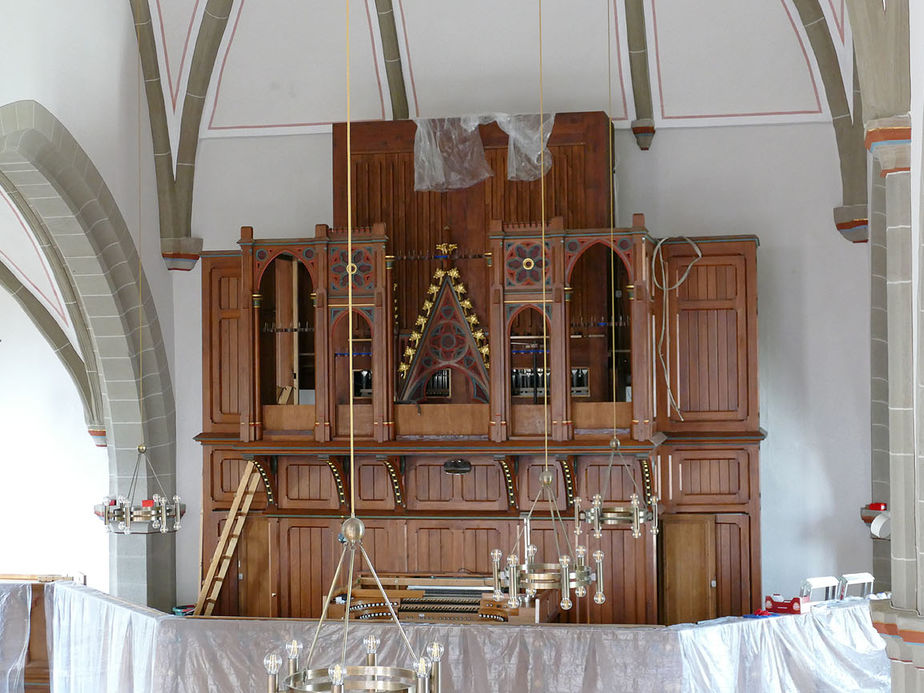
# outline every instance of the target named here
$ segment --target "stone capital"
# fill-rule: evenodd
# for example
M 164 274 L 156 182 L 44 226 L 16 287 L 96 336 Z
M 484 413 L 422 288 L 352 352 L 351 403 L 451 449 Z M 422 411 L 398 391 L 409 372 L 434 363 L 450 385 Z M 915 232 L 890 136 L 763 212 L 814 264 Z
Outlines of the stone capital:
M 162 255 L 168 270 L 189 271 L 193 269 L 200 256 L 203 245 L 203 239 L 194 237 L 182 237 L 178 238 L 161 238 Z
M 865 144 L 869 152 L 876 158 L 880 165 L 882 178 L 890 173 L 910 171 L 911 120 L 908 114 L 904 115 L 878 119 L 869 121 L 866 125 Z

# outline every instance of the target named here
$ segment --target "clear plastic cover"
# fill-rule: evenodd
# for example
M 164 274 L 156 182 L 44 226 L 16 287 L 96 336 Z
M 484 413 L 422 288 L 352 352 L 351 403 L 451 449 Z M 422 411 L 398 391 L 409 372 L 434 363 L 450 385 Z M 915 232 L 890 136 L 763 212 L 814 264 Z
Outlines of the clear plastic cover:
M 0 583 L 0 693 L 22 693 L 24 689 L 24 681 L 23 676 L 30 633 L 31 585 L 27 583 Z
M 469 187 L 492 175 L 492 171 L 486 160 L 478 128 L 481 121 L 478 117 L 454 118 L 416 119 L 417 129 L 415 137 L 415 191 L 444 191 Z
M 889 665 L 882 640 L 872 627 L 867 600 L 855 599 L 803 615 L 760 619 L 729 619 L 667 628 L 639 626 L 528 626 L 433 624 L 405 624 L 407 635 L 418 653 L 430 641 L 440 641 L 446 649 L 442 661 L 443 690 L 448 693 L 528 692 L 653 691 L 675 693 L 690 691 L 889 691 Z M 317 622 L 285 619 L 250 620 L 181 618 L 138 608 L 81 586 L 60 583 L 55 590 L 54 692 L 198 693 L 204 691 L 257 691 L 267 689 L 262 658 L 272 650 L 284 657 L 284 643 L 295 638 L 304 643 L 306 655 Z M 364 638 L 373 633 L 381 639 L 378 655 L 381 664 L 409 667 L 413 663 L 394 624 L 350 622 L 347 663 L 360 663 L 364 656 Z M 311 666 L 322 669 L 339 661 L 343 624 L 325 623 Z
M 536 180 L 543 174 L 548 172 L 552 165 L 552 157 L 547 147 L 550 135 L 554 125 L 554 114 L 544 114 L 542 120 L 542 140 L 540 144 L 540 116 L 536 114 L 515 115 L 497 114 L 496 119 L 499 126 L 509 137 L 507 164 L 507 175 L 510 180 L 530 181 Z
M 415 137 L 415 191 L 444 191 L 469 187 L 492 175 L 492 171 L 486 160 L 478 126 L 496 121 L 509 138 L 507 164 L 508 179 L 526 181 L 537 180 L 543 172 L 540 161 L 544 158 L 544 173 L 550 169 L 552 161 L 547 145 L 554 123 L 554 114 L 545 114 L 542 119 L 543 138 L 540 144 L 540 119 L 538 114 L 513 115 L 498 113 L 448 118 L 416 119 L 417 129 Z

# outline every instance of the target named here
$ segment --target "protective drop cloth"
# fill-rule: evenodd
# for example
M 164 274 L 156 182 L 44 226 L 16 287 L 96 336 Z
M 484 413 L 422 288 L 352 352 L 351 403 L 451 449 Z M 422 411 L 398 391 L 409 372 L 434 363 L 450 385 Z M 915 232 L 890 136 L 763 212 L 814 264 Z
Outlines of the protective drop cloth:
M 405 624 L 415 650 L 434 639 L 444 643 L 443 688 L 448 693 L 576 693 L 630 691 L 665 693 L 729 691 L 889 691 L 889 665 L 882 641 L 871 625 L 868 601 L 856 599 L 804 615 L 762 619 L 728 619 L 669 628 L 636 626 L 537 626 Z M 295 638 L 309 644 L 317 622 L 302 620 L 185 619 L 133 606 L 81 586 L 61 583 L 55 587 L 54 693 L 186 693 L 266 690 L 262 659 L 270 649 L 283 654 L 283 642 Z M 347 647 L 355 663 L 361 659 L 363 637 L 373 632 L 381 638 L 379 661 L 385 664 L 409 665 L 398 631 L 389 623 L 352 623 Z M 325 667 L 338 660 L 343 627 L 338 622 L 325 624 L 312 666 Z
M 27 583 L 0 583 L 0 693 L 22 693 L 24 686 L 23 676 L 30 634 L 31 592 L 31 585 Z
M 46 613 L 52 620 L 53 637 L 51 690 L 55 693 L 146 693 L 153 690 L 151 674 L 158 647 L 158 623 L 172 617 L 155 610 L 137 606 L 74 583 L 60 583 L 55 586 L 52 611 Z
M 673 626 L 672 630 L 678 634 L 683 663 L 683 693 L 705 691 L 717 693 L 744 691 L 751 693 L 767 693 L 784 691 L 840 693 L 846 691 L 891 691 L 889 665 L 883 640 L 872 625 L 867 600 L 851 599 L 816 607 L 805 615 L 772 617 L 763 619 L 721 619 L 694 625 Z
M 477 126 L 495 121 L 508 136 L 507 176 L 510 180 L 534 181 L 551 168 L 552 160 L 547 144 L 554 124 L 554 114 L 545 114 L 542 119 L 543 138 L 540 144 L 540 118 L 538 114 L 513 115 L 498 113 L 448 118 L 416 119 L 417 129 L 415 136 L 415 191 L 444 191 L 469 187 L 494 174 L 487 162 Z

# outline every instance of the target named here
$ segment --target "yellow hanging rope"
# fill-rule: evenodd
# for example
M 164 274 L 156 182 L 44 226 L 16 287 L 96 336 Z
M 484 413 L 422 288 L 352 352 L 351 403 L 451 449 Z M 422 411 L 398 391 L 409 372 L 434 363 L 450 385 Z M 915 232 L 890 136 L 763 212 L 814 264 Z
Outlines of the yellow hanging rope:
M 544 125 L 543 49 L 542 22 L 542 0 L 538 0 L 539 17 L 538 22 L 539 74 L 539 108 L 540 186 L 541 233 L 541 245 L 540 250 L 543 270 L 542 275 L 542 304 L 541 308 L 543 369 L 543 420 L 544 442 L 544 470 L 548 472 L 549 462 L 549 417 L 548 398 L 551 379 L 548 372 L 548 342 L 546 318 L 547 301 L 546 288 L 548 273 L 548 264 L 546 254 L 546 208 L 545 204 Z
M 610 227 L 609 231 L 610 255 L 610 297 L 611 309 L 610 313 L 612 390 L 612 417 L 613 439 L 617 438 L 616 432 L 618 419 L 617 412 L 617 373 L 616 306 L 616 264 L 615 239 L 616 211 L 615 188 L 612 178 L 613 174 L 611 169 L 607 174 L 611 177 L 609 182 L 610 196 Z M 607 7 L 607 22 L 606 27 L 607 43 L 608 108 L 607 113 L 609 140 L 609 161 L 611 166 L 614 158 L 614 134 L 611 119 L 613 110 L 611 26 L 611 6 L 609 0 L 604 0 Z
M 353 262 L 352 229 L 351 145 L 350 32 L 350 1 L 346 0 L 346 125 L 347 189 L 347 274 L 348 296 L 347 314 L 348 326 L 348 371 L 349 393 L 349 440 L 350 462 L 350 516 L 355 518 L 355 463 L 354 404 L 354 392 L 353 353 L 354 349 L 353 336 L 353 277 L 355 273 L 355 266 Z

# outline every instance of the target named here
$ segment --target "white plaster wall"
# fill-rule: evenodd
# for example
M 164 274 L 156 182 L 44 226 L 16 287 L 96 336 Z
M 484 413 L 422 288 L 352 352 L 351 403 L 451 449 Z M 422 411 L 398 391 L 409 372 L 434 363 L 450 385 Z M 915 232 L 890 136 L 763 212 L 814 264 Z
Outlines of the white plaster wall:
M 804 577 L 871 569 L 871 544 L 857 511 L 869 499 L 868 336 L 868 247 L 848 243 L 834 229 L 831 209 L 841 203 L 837 152 L 830 123 L 795 125 L 659 130 L 649 153 L 639 151 L 630 132 L 617 132 L 620 224 L 629 225 L 632 212 L 644 212 L 652 235 L 757 234 L 762 241 L 758 253 L 761 407 L 761 420 L 769 435 L 761 448 L 763 590 L 794 594 Z M 258 238 L 312 236 L 314 224 L 331 220 L 330 137 L 309 136 L 202 141 L 199 152 L 193 225 L 209 250 L 236 248 L 240 225 L 253 225 Z M 201 448 L 190 439 L 201 430 L 200 289 L 198 271 L 174 280 L 177 331 L 177 363 L 179 485 L 193 506 L 202 493 Z M 182 531 L 178 536 L 178 588 L 181 600 L 190 601 L 196 596 L 199 537 Z M 201 507 L 190 507 L 190 518 L 198 517 Z
M 107 592 L 109 583 L 109 542 L 102 523 L 93 515 L 93 504 L 100 502 L 109 489 L 107 450 L 95 447 L 86 431 L 81 402 L 75 385 L 53 350 L 10 294 L 0 289 L 0 467 L 0 573 L 87 575 L 89 585 Z
M 166 345 L 173 343 L 171 283 L 160 254 L 152 148 L 146 103 L 139 101 L 140 70 L 132 15 L 128 1 L 88 0 L 81 2 L 56 2 L 52 0 L 36 0 L 32 2 L 3 3 L 0 42 L 4 47 L 4 58 L 0 68 L 0 105 L 29 98 L 38 101 L 60 120 L 93 161 L 113 195 L 134 239 L 139 238 L 139 216 L 142 228 L 142 260 L 155 300 Z M 141 182 L 139 186 L 139 133 L 141 138 Z M 139 192 L 143 202 L 139 210 Z
M 760 454 L 763 591 L 794 595 L 804 577 L 872 570 L 871 541 L 858 516 L 859 505 L 869 502 L 869 293 L 867 245 L 847 243 L 833 227 L 832 208 L 841 204 L 838 162 L 832 127 L 828 124 L 663 130 L 656 134 L 650 152 L 639 152 L 629 135 L 617 137 L 620 223 L 629 224 L 632 212 L 645 212 L 648 230 L 655 236 L 678 235 L 754 234 L 758 236 L 759 348 L 761 425 L 768 432 Z

